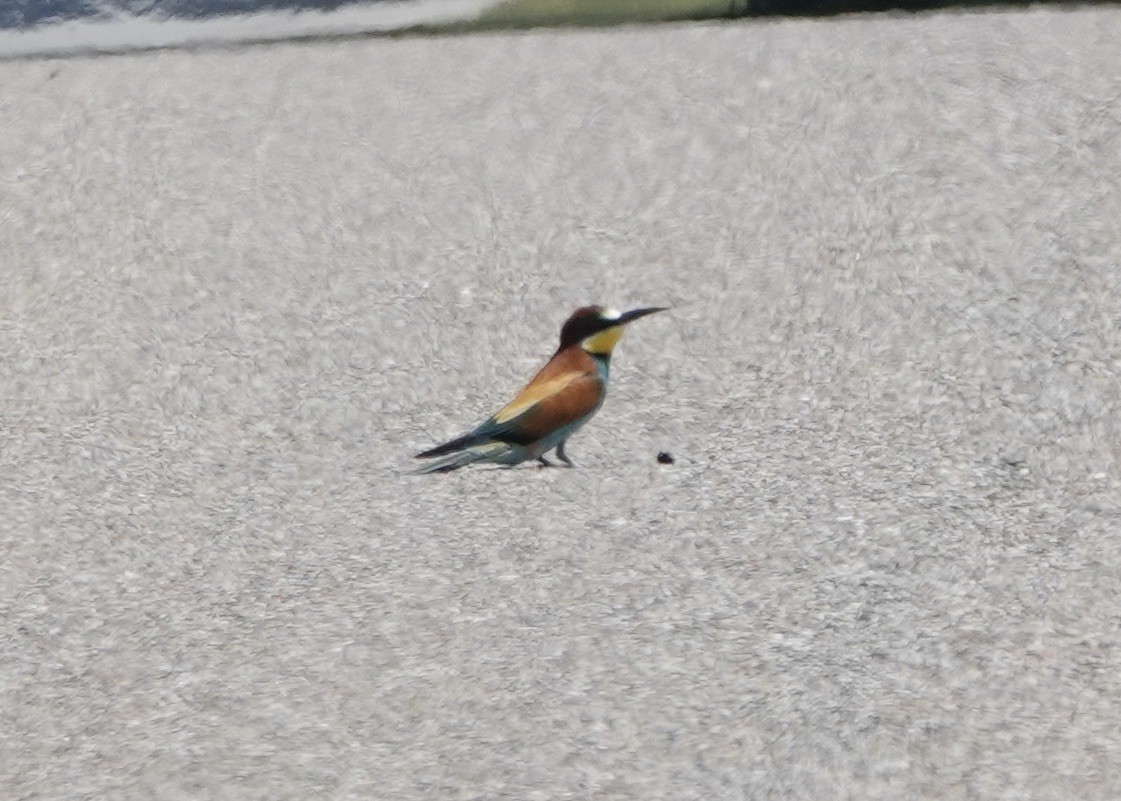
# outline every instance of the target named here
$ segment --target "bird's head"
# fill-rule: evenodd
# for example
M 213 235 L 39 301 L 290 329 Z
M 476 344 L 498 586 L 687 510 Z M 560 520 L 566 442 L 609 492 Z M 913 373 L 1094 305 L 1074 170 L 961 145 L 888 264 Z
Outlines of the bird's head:
M 588 306 L 576 310 L 565 323 L 561 330 L 560 351 L 577 344 L 593 356 L 609 357 L 622 335 L 626 325 L 646 315 L 665 310 L 665 307 L 654 307 L 637 309 L 623 313 L 600 306 Z

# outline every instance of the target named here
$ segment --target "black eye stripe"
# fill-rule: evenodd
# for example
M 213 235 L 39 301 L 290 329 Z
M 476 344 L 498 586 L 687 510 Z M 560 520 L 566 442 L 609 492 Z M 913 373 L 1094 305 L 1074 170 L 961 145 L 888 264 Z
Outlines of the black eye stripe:
M 604 319 L 597 317 L 583 317 L 569 320 L 562 329 L 561 338 L 561 349 L 582 341 L 588 337 L 615 326 L 617 321 Z

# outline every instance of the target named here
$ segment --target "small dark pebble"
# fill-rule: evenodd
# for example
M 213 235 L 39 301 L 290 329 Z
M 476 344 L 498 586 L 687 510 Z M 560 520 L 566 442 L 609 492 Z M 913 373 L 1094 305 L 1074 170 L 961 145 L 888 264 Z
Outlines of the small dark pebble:
M 663 464 L 673 464 L 675 461 L 674 457 L 668 452 L 658 452 L 657 459 L 658 463 Z

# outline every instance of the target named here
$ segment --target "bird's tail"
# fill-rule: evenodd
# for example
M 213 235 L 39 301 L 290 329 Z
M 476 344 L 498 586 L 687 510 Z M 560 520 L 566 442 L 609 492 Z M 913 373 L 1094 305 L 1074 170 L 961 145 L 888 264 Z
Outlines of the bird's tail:
M 480 440 L 469 435 L 416 455 L 418 459 L 440 457 L 416 470 L 413 474 L 424 474 L 449 472 L 476 462 L 492 462 L 497 461 L 511 450 L 512 446 L 507 443 L 491 440 Z

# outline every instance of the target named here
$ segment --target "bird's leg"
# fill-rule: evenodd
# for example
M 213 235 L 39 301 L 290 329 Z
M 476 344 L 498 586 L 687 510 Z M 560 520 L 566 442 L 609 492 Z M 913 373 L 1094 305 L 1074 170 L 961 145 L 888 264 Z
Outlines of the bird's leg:
M 540 462 L 540 467 L 544 468 L 556 466 L 549 462 L 543 455 L 538 457 L 538 461 Z
M 565 463 L 569 468 L 574 468 L 576 465 L 571 459 L 567 457 L 564 451 L 566 440 L 562 440 L 558 445 L 555 452 L 558 459 Z

